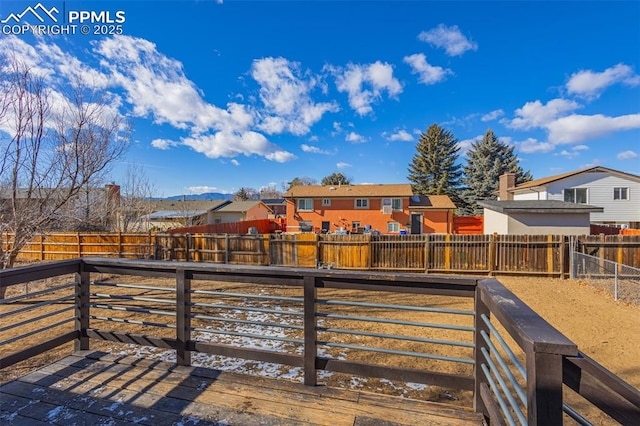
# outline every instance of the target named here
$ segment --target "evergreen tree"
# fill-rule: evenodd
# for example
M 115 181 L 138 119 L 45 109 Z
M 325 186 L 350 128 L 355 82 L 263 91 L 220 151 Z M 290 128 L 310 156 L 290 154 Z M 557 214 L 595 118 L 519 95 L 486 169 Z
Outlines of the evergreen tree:
M 488 130 L 481 140 L 473 142 L 471 148 L 467 153 L 466 163 L 463 167 L 464 175 L 462 181 L 464 188 L 461 193 L 464 205 L 460 212 L 467 215 L 482 215 L 482 208 L 477 205 L 477 201 L 497 198 L 496 194 L 499 188 L 499 178 L 502 174 L 510 172 L 515 174 L 516 185 L 532 180 L 529 170 L 525 172 L 519 165 L 519 161 L 514 152 L 514 146 L 510 146 L 498 140 L 492 130 Z
M 408 178 L 411 184 L 414 194 L 427 195 L 448 195 L 457 205 L 459 201 L 458 192 L 462 173 L 460 164 L 456 164 L 459 150 L 458 143 L 452 133 L 433 123 L 421 136 L 416 147 L 416 152 L 408 169 L 409 173 Z
M 324 177 L 321 181 L 321 185 L 350 185 L 352 179 L 339 172 L 335 172 L 330 175 Z

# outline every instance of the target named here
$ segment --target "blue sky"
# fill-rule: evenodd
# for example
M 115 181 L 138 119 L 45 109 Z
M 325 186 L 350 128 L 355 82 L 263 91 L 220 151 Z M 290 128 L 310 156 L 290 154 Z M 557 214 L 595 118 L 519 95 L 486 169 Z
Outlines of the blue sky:
M 459 141 L 462 153 L 489 128 L 506 143 L 515 145 L 521 163 L 536 179 L 597 164 L 640 175 L 640 2 L 541 2 L 259 1 L 200 1 L 41 1 L 42 7 L 69 21 L 71 11 L 110 12 L 108 19 L 125 21 L 111 28 L 122 35 L 82 35 L 79 21 L 76 34 L 35 36 L 31 33 L 0 34 L 0 49 L 12 50 L 43 73 L 54 89 L 58 81 L 77 76 L 110 93 L 113 108 L 132 119 L 134 130 L 130 149 L 111 174 L 117 183 L 131 163 L 144 170 L 160 196 L 206 192 L 233 192 L 240 187 L 280 186 L 298 175 L 318 179 L 339 170 L 358 183 L 404 183 L 419 134 L 434 122 L 451 131 Z M 39 3 L 0 0 L 0 22 Z M 19 23 L 38 23 L 28 12 Z M 92 33 L 99 23 L 86 21 Z

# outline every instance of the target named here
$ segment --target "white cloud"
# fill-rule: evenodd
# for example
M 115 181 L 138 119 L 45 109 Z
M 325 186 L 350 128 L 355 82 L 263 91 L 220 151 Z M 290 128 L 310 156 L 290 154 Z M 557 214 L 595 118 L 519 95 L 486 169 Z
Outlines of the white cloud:
M 569 159 L 572 159 L 579 156 L 581 151 L 585 151 L 589 149 L 588 146 L 584 145 L 576 145 L 571 148 L 571 150 L 563 150 L 558 154 L 565 157 Z
M 190 147 L 195 151 L 203 154 L 210 158 L 233 157 L 241 154 L 246 155 L 258 155 L 277 162 L 284 162 L 292 160 L 296 158 L 293 154 L 281 150 L 276 146 L 272 144 L 261 134 L 252 131 L 248 131 L 241 133 L 224 131 L 212 134 L 200 135 L 193 135 L 182 139 L 183 144 Z
M 239 164 L 241 163 L 237 160 L 235 159 L 233 159 L 230 161 L 232 165 L 237 166 L 241 165 Z
M 386 134 L 388 133 L 383 133 L 383 138 L 384 136 L 387 140 L 394 141 L 413 141 L 414 137 L 405 130 L 404 129 L 396 132 L 390 135 Z
M 419 82 L 428 85 L 434 84 L 444 80 L 447 75 L 453 74 L 452 70 L 436 66 L 431 65 L 428 63 L 424 54 L 420 53 L 404 57 L 403 61 L 411 66 L 412 70 L 412 74 L 419 74 Z
M 568 144 L 575 143 L 609 134 L 614 132 L 640 128 L 640 113 L 614 117 L 605 116 L 601 114 L 591 115 L 579 115 L 575 114 L 557 119 L 545 126 L 549 132 L 548 138 L 550 142 L 557 144 Z
M 515 112 L 517 116 L 508 125 L 509 127 L 527 130 L 536 127 L 544 127 L 566 112 L 573 111 L 581 106 L 576 102 L 563 99 L 554 99 L 549 101 L 544 105 L 538 100 L 531 102 L 527 102 L 523 107 L 516 110 Z
M 202 185 L 200 186 L 191 186 L 187 188 L 191 193 L 196 194 L 208 193 L 213 192 L 228 193 L 227 191 L 221 190 L 217 187 L 213 186 Z
M 156 45 L 148 40 L 127 36 L 117 36 L 94 43 L 94 51 L 102 56 L 101 66 L 110 72 L 110 84 L 124 89 L 127 100 L 132 107 L 134 115 L 151 118 L 158 124 L 165 123 L 188 132 L 189 136 L 181 138 L 181 143 L 211 158 L 232 157 L 239 155 L 258 155 L 273 161 L 282 162 L 294 159 L 294 155 L 269 142 L 264 135 L 255 131 L 260 130 L 276 133 L 286 131 L 296 134 L 304 133 L 329 108 L 324 104 L 313 104 L 305 97 L 315 84 L 297 78 L 295 66 L 283 59 L 256 61 L 252 74 L 261 85 L 261 99 L 265 105 L 264 111 L 252 109 L 239 103 L 229 102 L 224 109 L 205 101 L 201 91 L 184 73 L 182 63 L 166 56 L 157 50 Z M 171 146 L 158 141 L 159 148 Z M 284 93 L 278 96 L 278 89 Z
M 504 111 L 502 109 L 498 109 L 485 114 L 481 117 L 481 121 L 485 122 L 495 120 L 503 116 L 504 115 Z
M 444 49 L 449 56 L 459 56 L 469 50 L 478 50 L 478 44 L 470 40 L 466 36 L 461 33 L 460 29 L 456 25 L 449 27 L 443 24 L 439 24 L 438 26 L 427 31 L 421 32 L 418 36 L 419 40 L 430 44 L 436 47 Z
M 353 143 L 362 143 L 366 142 L 366 138 L 363 136 L 357 133 L 352 131 L 353 132 L 348 133 L 345 139 L 347 141 Z
M 281 163 L 291 161 L 297 158 L 295 155 L 289 152 L 283 150 L 279 150 L 265 155 L 267 159 Z
M 275 134 L 287 132 L 297 135 L 304 135 L 310 131 L 310 127 L 320 120 L 326 112 L 336 112 L 340 109 L 335 102 L 314 103 L 310 95 L 315 87 L 321 86 L 317 78 L 301 71 L 299 63 L 289 61 L 283 57 L 276 58 L 268 57 L 253 61 L 251 76 L 260 86 L 260 99 L 264 105 L 263 120 L 257 127 L 269 134 Z
M 638 158 L 638 154 L 636 152 L 629 150 L 625 151 L 624 151 L 617 154 L 617 159 L 622 160 L 626 160 Z
M 591 70 L 582 70 L 571 75 L 566 85 L 568 93 L 586 97 L 589 98 L 598 97 L 605 88 L 617 83 L 622 83 L 631 86 L 640 85 L 640 76 L 634 73 L 633 69 L 629 66 L 624 64 L 618 64 L 609 68 L 602 72 L 595 72 Z
M 459 148 L 458 155 L 463 156 L 472 148 L 472 144 L 478 140 L 482 138 L 482 135 L 479 135 L 474 138 L 458 141 L 457 146 Z
M 359 115 L 365 115 L 370 113 L 374 110 L 371 105 L 381 99 L 384 92 L 386 92 L 388 97 L 395 98 L 402 92 L 402 86 L 398 80 L 393 76 L 393 66 L 389 64 L 378 61 L 374 63 L 362 65 L 356 64 L 348 64 L 346 68 L 334 67 L 325 68 L 334 74 L 338 91 L 347 93 L 349 104 Z
M 344 162 L 338 162 L 336 165 L 337 168 L 340 169 L 351 167 L 352 167 L 352 165 L 348 163 Z
M 301 147 L 302 151 L 310 153 L 320 154 L 324 154 L 327 155 L 331 153 L 318 147 L 306 144 L 302 144 Z
M 151 145 L 155 148 L 163 150 L 167 150 L 171 148 L 179 145 L 179 143 L 171 140 L 165 139 L 156 139 L 151 142 Z
M 555 149 L 555 145 L 551 143 L 547 142 L 539 141 L 534 138 L 527 138 L 526 140 L 515 143 L 520 152 L 527 154 L 534 153 L 547 153 L 552 151 Z

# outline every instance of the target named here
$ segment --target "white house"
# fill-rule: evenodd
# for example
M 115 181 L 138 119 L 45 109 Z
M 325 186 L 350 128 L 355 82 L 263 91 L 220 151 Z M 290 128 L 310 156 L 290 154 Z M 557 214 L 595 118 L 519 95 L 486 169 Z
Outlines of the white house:
M 514 187 L 515 176 L 511 174 L 506 174 L 500 177 L 499 200 L 551 200 L 590 205 L 604 208 L 602 212 L 591 212 L 590 223 L 612 225 L 621 225 L 640 230 L 640 176 L 611 169 L 600 166 L 590 168 L 534 180 Z
M 477 202 L 484 210 L 484 234 L 533 235 L 588 235 L 590 231 L 590 215 L 596 214 L 603 211 L 602 207 L 593 206 L 554 200 L 487 200 Z

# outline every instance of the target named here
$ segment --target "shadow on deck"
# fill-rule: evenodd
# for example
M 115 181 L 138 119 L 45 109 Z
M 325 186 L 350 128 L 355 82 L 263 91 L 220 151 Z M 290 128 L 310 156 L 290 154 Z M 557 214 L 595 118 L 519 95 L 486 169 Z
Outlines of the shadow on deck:
M 218 371 L 205 368 L 177 366 L 171 363 L 111 355 L 104 352 L 80 351 L 74 354 L 0 387 L 0 418 L 4 424 L 25 425 L 50 424 L 66 424 L 116 425 L 120 424 L 163 425 L 215 424 L 219 425 L 356 425 L 361 426 L 426 425 L 454 425 L 483 424 L 483 415 L 471 411 L 439 404 L 364 392 L 351 391 L 323 386 L 307 386 L 297 383 Z

